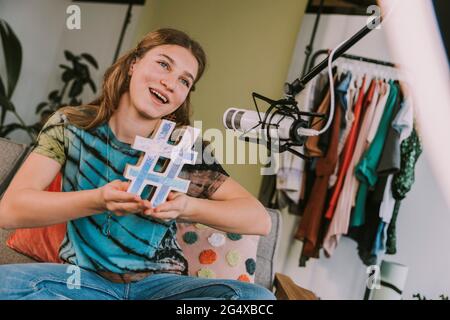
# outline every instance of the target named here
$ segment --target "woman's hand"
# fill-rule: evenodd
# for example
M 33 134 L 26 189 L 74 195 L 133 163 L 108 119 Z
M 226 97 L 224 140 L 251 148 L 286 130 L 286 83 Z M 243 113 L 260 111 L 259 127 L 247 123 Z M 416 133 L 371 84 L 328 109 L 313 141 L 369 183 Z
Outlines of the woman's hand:
M 187 211 L 192 198 L 183 193 L 173 191 L 168 194 L 167 201 L 154 208 L 151 208 L 150 201 L 144 200 L 143 202 L 147 208 L 144 210 L 144 214 L 152 217 L 166 221 L 186 216 Z
M 113 213 L 118 216 L 136 213 L 143 213 L 144 210 L 149 208 L 144 204 L 144 201 L 140 197 L 140 196 L 127 192 L 128 187 L 130 183 L 129 181 L 126 182 L 118 180 L 115 180 L 99 188 L 100 192 L 100 198 L 101 208 L 105 211 L 109 211 Z

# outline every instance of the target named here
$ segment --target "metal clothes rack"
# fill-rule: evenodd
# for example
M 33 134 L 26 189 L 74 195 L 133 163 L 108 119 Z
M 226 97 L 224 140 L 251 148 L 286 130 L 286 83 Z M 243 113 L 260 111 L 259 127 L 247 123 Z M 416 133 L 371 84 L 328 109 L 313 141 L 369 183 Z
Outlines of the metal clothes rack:
M 370 58 L 360 56 L 349 54 L 341 54 L 340 57 L 341 57 L 353 60 L 371 63 L 390 67 L 395 67 L 397 66 L 393 63 L 389 62 Z M 310 62 L 309 69 L 310 70 L 314 67 L 315 63 L 315 60 L 321 55 L 325 54 L 328 56 L 331 51 L 332 50 L 323 49 L 315 52 L 312 57 Z

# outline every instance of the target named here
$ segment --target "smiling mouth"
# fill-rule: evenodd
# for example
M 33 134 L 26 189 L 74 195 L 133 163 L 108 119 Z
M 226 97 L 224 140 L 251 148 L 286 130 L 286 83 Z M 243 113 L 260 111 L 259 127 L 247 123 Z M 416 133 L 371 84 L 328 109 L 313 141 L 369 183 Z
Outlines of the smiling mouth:
M 159 101 L 163 104 L 167 104 L 169 101 L 167 97 L 159 92 L 151 88 L 149 88 L 149 93 Z

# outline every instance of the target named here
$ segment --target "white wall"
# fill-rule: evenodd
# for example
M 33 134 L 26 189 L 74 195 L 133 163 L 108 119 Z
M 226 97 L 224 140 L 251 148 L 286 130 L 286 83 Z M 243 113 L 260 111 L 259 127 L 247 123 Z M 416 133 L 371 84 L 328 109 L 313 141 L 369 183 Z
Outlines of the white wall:
M 0 0 L 0 17 L 9 23 L 21 42 L 23 53 L 22 71 L 14 94 L 12 99 L 21 116 L 28 125 L 38 121 L 35 110 L 38 103 L 45 101 L 49 92 L 55 89 L 60 89 L 62 84 L 60 79 L 61 71 L 58 65 L 66 62 L 63 52 L 66 48 L 76 54 L 87 52 L 94 56 L 99 64 L 99 70 L 92 69 L 92 77 L 97 86 L 97 95 L 105 69 L 111 65 L 120 34 L 127 9 L 126 5 L 73 2 L 70 0 Z M 127 50 L 132 44 L 135 29 L 142 7 L 134 6 L 132 12 L 132 17 L 122 43 L 121 52 Z M 81 8 L 81 30 L 69 30 L 66 26 L 66 20 L 69 16 L 66 12 L 67 6 L 76 4 Z M 17 131 L 11 135 L 11 139 L 22 142 L 29 142 L 28 137 L 22 132 Z M 82 98 L 84 102 L 90 101 L 95 95 L 91 92 L 90 87 L 86 86 Z M 13 116 L 6 118 L 6 123 L 15 121 Z M 4 76 L 4 69 L 0 69 L 0 73 Z M 1 61 L 0 66 L 3 66 L 3 56 Z
M 425 150 L 422 154 L 416 166 L 416 181 L 406 198 L 402 203 L 397 222 L 397 254 L 380 257 L 383 259 L 404 264 L 410 267 L 403 298 L 412 300 L 412 295 L 418 292 L 430 299 L 437 299 L 441 293 L 450 295 L 450 277 L 447 272 L 450 268 L 450 253 L 447 246 L 450 241 L 450 210 L 446 206 L 442 193 L 439 189 L 430 169 L 425 146 Z M 299 218 L 283 211 L 283 238 L 279 253 L 278 271 L 289 275 L 300 285 L 312 290 L 323 299 L 363 299 L 366 280 L 366 268 L 357 255 L 356 244 L 353 240 L 343 237 L 332 258 L 309 259 L 306 267 L 297 267 L 301 249 L 301 243 L 293 239 L 293 234 L 298 226 Z M 314 50 L 332 48 L 359 30 L 366 23 L 367 17 L 333 15 L 322 15 L 314 45 Z M 395 62 L 390 58 L 383 29 L 374 30 L 347 52 L 350 53 Z M 314 23 L 315 15 L 306 14 L 302 23 L 287 80 L 292 81 L 301 74 L 304 57 L 304 48 L 308 44 Z

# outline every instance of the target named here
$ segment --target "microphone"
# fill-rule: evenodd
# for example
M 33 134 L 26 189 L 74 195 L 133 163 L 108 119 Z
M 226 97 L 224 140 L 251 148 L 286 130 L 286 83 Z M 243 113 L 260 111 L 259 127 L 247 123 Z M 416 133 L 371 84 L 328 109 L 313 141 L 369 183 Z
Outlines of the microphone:
M 310 121 L 304 117 L 310 117 L 327 118 L 326 115 L 317 113 L 300 111 L 297 105 L 297 101 L 293 97 L 289 97 L 285 99 L 273 100 L 254 92 L 252 94 L 255 105 L 257 111 L 253 111 L 239 108 L 229 108 L 224 112 L 223 119 L 223 123 L 226 129 L 242 133 L 239 139 L 244 139 L 245 141 L 266 144 L 268 149 L 277 152 L 289 151 L 297 155 L 306 160 L 309 160 L 309 158 L 291 147 L 303 146 L 308 136 L 318 135 L 320 132 L 310 128 Z M 271 105 L 266 112 L 260 112 L 255 97 L 267 102 Z
M 263 130 L 261 119 L 264 119 L 267 115 L 263 112 L 259 112 L 249 110 L 234 108 L 228 108 L 223 115 L 223 123 L 226 129 L 230 129 L 236 131 L 255 137 L 268 139 L 268 138 L 286 140 L 291 138 L 290 132 L 294 122 L 294 119 L 290 117 L 286 117 L 278 114 L 272 117 L 270 123 L 266 123 L 265 125 L 271 127 L 269 130 L 269 136 L 267 135 L 267 131 Z

